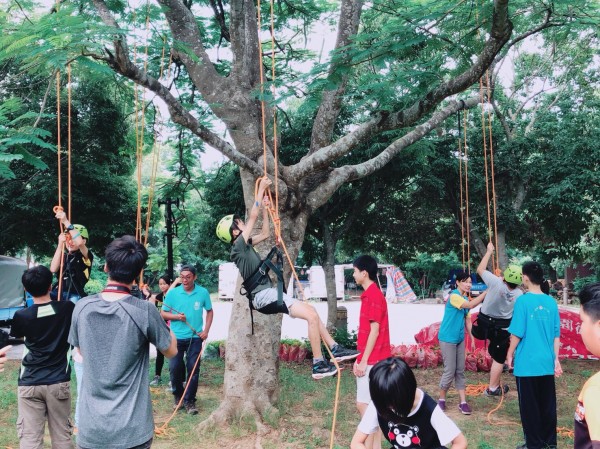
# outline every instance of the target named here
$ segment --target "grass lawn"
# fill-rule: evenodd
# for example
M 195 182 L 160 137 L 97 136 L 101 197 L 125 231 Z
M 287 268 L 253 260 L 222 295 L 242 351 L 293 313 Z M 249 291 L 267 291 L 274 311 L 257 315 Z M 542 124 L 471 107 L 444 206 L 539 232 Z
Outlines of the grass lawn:
M 259 439 L 263 449 L 306 449 L 329 448 L 329 434 L 332 418 L 336 380 L 331 378 L 318 381 L 311 380 L 308 362 L 304 365 L 282 363 L 280 374 L 282 386 L 278 407 L 279 415 L 267 417 L 266 423 L 273 430 Z M 194 427 L 217 407 L 221 398 L 224 363 L 219 360 L 203 362 L 198 397 L 199 415 L 193 417 L 181 412 L 173 419 L 166 435 L 156 438 L 153 447 L 175 449 L 193 448 L 198 449 L 226 448 L 237 449 L 255 449 L 256 437 L 254 423 L 241 418 L 226 428 L 215 428 L 199 436 Z M 475 412 L 470 416 L 463 416 L 457 411 L 458 396 L 452 389 L 447 400 L 449 416 L 456 422 L 468 439 L 470 448 L 487 449 L 511 449 L 523 443 L 515 384 L 513 376 L 504 376 L 511 389 L 499 411 L 492 415 L 492 425 L 487 420 L 486 414 L 498 404 L 499 399 L 479 396 L 469 398 Z M 586 379 L 600 368 L 597 361 L 564 361 L 563 366 L 565 374 L 557 380 L 558 412 L 558 426 L 572 429 L 574 409 L 577 395 Z M 0 374 L 0 448 L 15 448 L 19 447 L 15 426 L 17 416 L 16 389 L 18 362 L 10 360 L 4 373 Z M 348 366 L 342 374 L 341 395 L 336 428 L 335 448 L 347 448 L 359 420 L 355 407 L 355 381 Z M 161 425 L 170 414 L 172 409 L 172 395 L 165 390 L 169 371 L 163 373 L 164 386 L 152 389 L 153 403 L 156 423 Z M 419 386 L 436 398 L 437 386 L 441 373 L 441 367 L 433 370 L 415 370 Z M 467 372 L 467 384 L 486 383 L 488 373 Z M 573 439 L 559 435 L 558 448 L 573 447 Z

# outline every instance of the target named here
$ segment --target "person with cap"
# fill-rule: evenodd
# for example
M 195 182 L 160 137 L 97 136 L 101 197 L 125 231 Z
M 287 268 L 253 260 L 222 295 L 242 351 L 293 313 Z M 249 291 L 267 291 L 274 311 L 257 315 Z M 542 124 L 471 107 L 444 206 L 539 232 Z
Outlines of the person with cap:
M 90 277 L 93 255 L 87 246 L 89 238 L 88 230 L 83 225 L 71 224 L 62 208 L 56 212 L 56 218 L 61 222 L 65 229 L 65 233 L 61 233 L 58 238 L 58 244 L 54 255 L 50 265 L 50 271 L 56 274 L 58 281 L 61 274 L 61 258 L 62 260 L 62 273 L 61 300 L 70 300 L 75 303 L 80 299 L 87 296 L 84 288 Z M 58 288 L 59 282 L 56 282 L 52 289 L 51 296 L 53 300 L 58 300 Z M 66 244 L 67 252 L 62 251 Z
M 191 265 L 183 265 L 180 270 L 180 275 L 174 282 L 175 287 L 170 288 L 165 297 L 161 310 L 161 315 L 164 320 L 171 320 L 171 329 L 177 340 L 178 355 L 169 360 L 170 381 L 174 397 L 174 409 L 178 408 L 183 396 L 183 405 L 188 414 L 194 415 L 198 413 L 196 406 L 196 395 L 198 387 L 199 371 L 200 363 L 196 364 L 201 354 L 202 342 L 207 339 L 213 320 L 213 309 L 209 293 L 207 289 L 196 284 L 197 275 L 195 267 Z M 206 323 L 204 323 L 203 310 L 206 310 Z M 188 383 L 184 394 L 184 381 Z M 184 365 L 184 353 L 186 358 Z
M 477 268 L 477 272 L 487 286 L 487 295 L 478 315 L 477 322 L 473 327 L 473 336 L 478 339 L 489 340 L 488 351 L 493 360 L 490 372 L 490 378 L 488 387 L 485 391 L 485 396 L 500 396 L 507 393 L 509 389 L 508 384 L 501 385 L 501 377 L 504 367 L 510 342 L 510 335 L 507 329 L 511 322 L 515 301 L 523 293 L 519 287 L 522 282 L 522 276 L 521 267 L 517 265 L 509 265 L 504 271 L 503 276 L 499 277 L 487 270 L 488 263 L 495 249 L 494 245 L 490 242 L 487 246 L 487 251 Z

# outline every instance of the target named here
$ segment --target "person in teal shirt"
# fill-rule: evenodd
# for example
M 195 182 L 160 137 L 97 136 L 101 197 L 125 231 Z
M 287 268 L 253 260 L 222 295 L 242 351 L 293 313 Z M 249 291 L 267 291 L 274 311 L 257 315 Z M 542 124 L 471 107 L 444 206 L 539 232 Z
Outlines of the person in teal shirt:
M 481 294 L 475 299 L 469 301 L 468 296 L 472 285 L 472 281 L 469 273 L 463 271 L 456 274 L 457 288 L 452 291 L 446 305 L 438 337 L 443 358 L 444 369 L 440 383 L 440 393 L 438 404 L 442 411 L 446 411 L 446 395 L 453 381 L 460 397 L 459 411 L 466 415 L 470 415 L 472 411 L 471 407 L 466 401 L 465 389 L 466 385 L 465 376 L 465 343 L 464 339 L 465 323 L 470 334 L 471 328 L 471 322 L 469 316 L 469 310 L 480 304 L 485 296 L 485 292 Z
M 171 321 L 171 328 L 177 340 L 178 354 L 169 361 L 170 378 L 175 402 L 174 408 L 177 408 L 182 397 L 184 406 L 188 414 L 197 414 L 196 399 L 200 364 L 196 363 L 201 353 L 202 343 L 207 338 L 213 319 L 212 305 L 208 291 L 195 283 L 197 278 L 195 266 L 185 265 L 180 269 L 180 277 L 175 280 L 174 284 L 167 293 L 162 306 L 161 314 L 164 319 Z M 188 387 L 184 394 L 183 380 L 187 381 Z M 206 324 L 204 326 L 203 313 L 206 309 Z M 184 365 L 184 354 L 186 354 L 186 360 Z
M 523 282 L 528 292 L 517 299 L 511 323 L 507 331 L 512 335 L 507 357 L 508 366 L 513 366 L 518 391 L 520 412 L 525 440 L 525 444 L 516 449 L 530 449 L 557 448 L 557 436 L 556 432 L 557 420 L 555 377 L 563 373 L 558 357 L 560 342 L 560 318 L 556 301 L 548 295 L 548 284 L 545 282 L 541 265 L 536 262 L 527 262 L 522 266 Z

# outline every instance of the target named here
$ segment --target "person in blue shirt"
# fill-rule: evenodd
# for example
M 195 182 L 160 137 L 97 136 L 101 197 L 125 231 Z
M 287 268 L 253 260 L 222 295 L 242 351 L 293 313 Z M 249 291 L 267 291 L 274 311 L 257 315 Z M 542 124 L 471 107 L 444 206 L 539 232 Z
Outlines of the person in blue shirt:
M 185 410 L 190 414 L 194 415 L 198 413 L 196 406 L 196 396 L 198 385 L 199 367 L 196 363 L 201 352 L 202 342 L 207 339 L 213 320 L 213 312 L 212 305 L 208 291 L 195 283 L 197 278 L 195 266 L 185 265 L 180 269 L 180 277 L 175 280 L 174 284 L 182 284 L 169 290 L 163 302 L 161 313 L 163 319 L 171 321 L 171 328 L 177 340 L 178 354 L 169 361 L 170 378 L 175 402 L 174 408 L 177 409 L 180 401 L 183 396 Z M 184 379 L 189 384 L 184 396 Z M 206 323 L 204 326 L 203 310 L 206 310 Z M 184 365 L 184 354 L 186 354 L 186 360 Z
M 469 301 L 468 297 L 472 284 L 472 280 L 469 273 L 462 271 L 456 274 L 456 282 L 457 288 L 451 292 L 445 307 L 444 315 L 438 336 L 444 364 L 444 369 L 440 383 L 440 392 L 438 404 L 442 411 L 446 411 L 446 394 L 453 381 L 460 397 L 459 411 L 463 414 L 470 415 L 472 411 L 471 407 L 466 401 L 465 389 L 466 385 L 465 376 L 465 343 L 464 339 L 465 324 L 470 335 L 471 330 L 471 321 L 469 317 L 469 310 L 480 304 L 485 297 L 485 291 L 475 299 Z
M 563 373 L 558 356 L 560 344 L 560 318 L 556 301 L 548 295 L 548 285 L 544 279 L 543 270 L 540 264 L 532 261 L 524 264 L 522 268 L 523 283 L 528 292 L 516 300 L 513 316 L 508 332 L 512 335 L 507 357 L 508 366 L 514 366 L 514 371 L 519 399 L 520 414 L 525 439 L 525 443 L 516 449 L 530 449 L 557 448 L 557 409 L 555 379 Z

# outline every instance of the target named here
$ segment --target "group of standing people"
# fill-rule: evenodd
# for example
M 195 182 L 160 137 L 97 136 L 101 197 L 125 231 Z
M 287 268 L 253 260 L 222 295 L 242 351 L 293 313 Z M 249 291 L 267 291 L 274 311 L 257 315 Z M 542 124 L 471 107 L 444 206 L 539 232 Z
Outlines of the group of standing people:
M 47 421 L 53 448 L 73 448 L 70 386 L 72 357 L 77 375 L 77 400 L 75 418 L 77 430 L 77 448 L 88 449 L 117 447 L 141 449 L 151 447 L 154 433 L 151 398 L 147 379 L 151 343 L 157 348 L 158 354 L 169 359 L 171 383 L 176 407 L 196 415 L 196 395 L 201 347 L 209 332 L 213 315 L 208 291 L 196 284 L 196 272 L 194 266 L 182 266 L 179 277 L 172 283 L 165 277 L 161 278 L 161 292 L 149 301 L 141 300 L 132 293 L 136 280 L 146 263 L 148 255 L 144 246 L 130 235 L 116 239 L 106 247 L 104 271 L 108 274 L 107 284 L 100 294 L 86 296 L 84 288 L 90 273 L 93 256 L 86 246 L 89 236 L 85 227 L 70 224 L 63 211 L 56 214 L 65 229 L 49 269 L 41 265 L 26 270 L 22 277 L 23 287 L 33 298 L 33 305 L 16 313 L 11 327 L 11 336 L 25 339 L 25 348 L 18 380 L 18 409 L 17 428 L 21 449 L 42 448 L 45 425 Z M 4 363 L 7 347 L 0 350 L 0 366 Z M 60 280 L 53 284 L 53 272 Z M 202 318 L 206 310 L 206 324 Z
M 182 265 L 179 277 L 173 282 L 164 275 L 159 281 L 160 293 L 154 297 L 145 289 L 146 302 L 132 296 L 132 288 L 148 257 L 145 247 L 129 235 L 115 240 L 106 248 L 104 269 L 109 280 L 101 293 L 85 297 L 84 289 L 93 257 L 86 245 L 89 236 L 85 228 L 70 224 L 62 212 L 56 214 L 69 236 L 59 238 L 59 247 L 49 269 L 41 265 L 27 270 L 21 278 L 25 289 L 33 298 L 34 305 L 15 314 L 10 335 L 25 338 L 26 349 L 18 379 L 18 433 L 22 449 L 41 447 L 46 420 L 54 448 L 71 448 L 70 356 L 77 353 L 80 367 L 77 379 L 78 401 L 76 412 L 78 449 L 116 447 L 143 449 L 151 447 L 154 431 L 151 401 L 147 378 L 150 343 L 156 347 L 159 355 L 152 384 L 159 385 L 164 357 L 168 358 L 174 408 L 197 414 L 196 397 L 202 342 L 207 339 L 214 318 L 209 292 L 196 284 L 197 275 L 194 266 Z M 268 280 L 262 277 L 248 293 L 251 306 L 261 313 L 285 313 L 308 321 L 309 339 L 313 348 L 313 378 L 318 379 L 336 374 L 337 368 L 323 357 L 320 346 L 321 337 L 338 360 L 354 360 L 353 372 L 356 377 L 356 401 L 361 420 L 350 445 L 352 449 L 381 449 L 382 436 L 394 447 L 437 448 L 450 444 L 453 449 L 467 448 L 467 439 L 446 413 L 446 393 L 453 383 L 459 394 L 458 410 L 467 416 L 472 410 L 465 397 L 465 329 L 477 338 L 489 341 L 488 350 L 493 360 L 486 396 L 502 396 L 509 391 L 499 380 L 506 364 L 514 369 L 525 441 L 518 449 L 556 448 L 556 394 L 554 378 L 563 373 L 558 356 L 560 341 L 560 321 L 556 301 L 548 296 L 541 266 L 535 262 L 508 267 L 500 278 L 486 270 L 495 247 L 490 243 L 477 271 L 489 288 L 476 299 L 469 299 L 471 280 L 469 273 L 458 273 L 456 287 L 447 301 L 439 335 L 444 364 L 438 401 L 417 387 L 415 375 L 403 360 L 391 356 L 387 302 L 377 283 L 377 262 L 372 256 L 360 256 L 353 262 L 355 282 L 363 288 L 356 351 L 339 346 L 327 331 L 312 306 L 278 293 Z M 236 216 L 224 217 L 216 231 L 221 239 L 232 244 L 231 256 L 245 280 L 254 276 L 264 263 L 252 247 L 269 237 L 265 191 L 270 181 L 262 180 L 247 224 Z M 575 417 L 575 449 L 600 449 L 600 372 L 588 380 L 579 397 Z M 600 282 L 586 287 L 580 293 L 583 342 L 593 354 L 600 356 Z M 263 227 L 259 235 L 252 232 L 262 203 L 263 207 Z M 469 311 L 483 302 L 475 327 L 471 325 Z M 62 273 L 62 294 L 52 281 L 54 272 Z M 2 371 L 7 347 L 0 349 L 0 367 Z M 65 243 L 68 251 L 62 254 Z
M 492 359 L 489 384 L 484 393 L 488 396 L 502 396 L 510 390 L 507 384 L 501 384 L 500 379 L 504 368 L 513 369 L 517 388 L 521 421 L 525 442 L 516 449 L 538 449 L 557 448 L 557 407 L 555 378 L 563 374 L 559 358 L 560 338 L 560 318 L 557 303 L 550 295 L 541 265 L 533 260 L 521 266 L 509 265 L 500 278 L 486 269 L 495 247 L 489 242 L 486 253 L 476 271 L 486 284 L 488 289 L 474 299 L 468 299 L 472 280 L 467 272 L 458 273 L 456 280 L 457 286 L 446 303 L 444 316 L 440 329 L 439 337 L 444 363 L 444 371 L 440 383 L 439 408 L 446 410 L 446 394 L 453 381 L 460 398 L 459 410 L 464 414 L 471 414 L 471 408 L 465 401 L 465 329 L 476 338 L 488 341 L 488 351 Z M 587 420 L 584 413 L 576 414 L 576 449 L 589 449 L 600 447 L 600 416 L 597 411 L 600 407 L 592 404 L 600 404 L 600 390 L 598 386 L 598 376 L 590 379 L 591 385 L 585 388 L 587 400 Z M 584 288 L 580 294 L 582 322 L 589 320 L 587 326 L 582 325 L 582 337 L 589 350 L 597 356 L 600 351 L 600 282 Z M 483 302 L 476 321 L 476 326 L 472 326 L 469 310 Z M 584 327 L 595 330 L 595 338 L 584 336 Z M 527 292 L 520 289 L 521 284 Z M 586 409 L 583 405 L 578 411 Z

